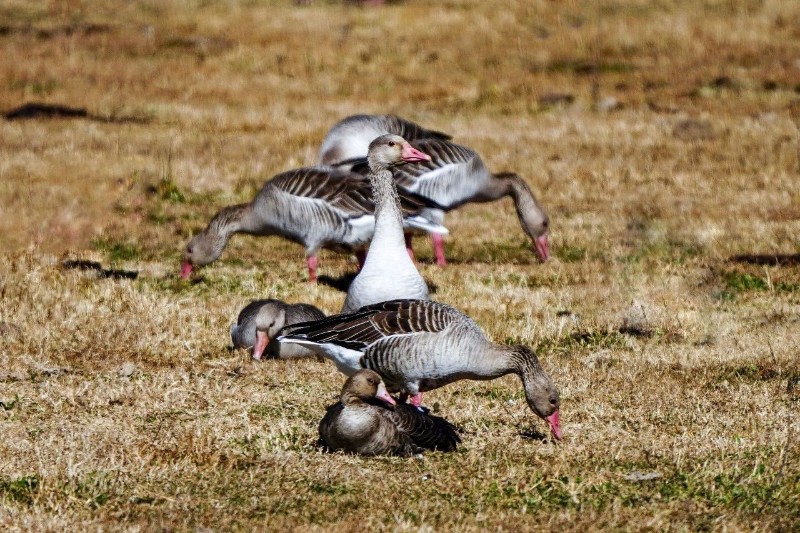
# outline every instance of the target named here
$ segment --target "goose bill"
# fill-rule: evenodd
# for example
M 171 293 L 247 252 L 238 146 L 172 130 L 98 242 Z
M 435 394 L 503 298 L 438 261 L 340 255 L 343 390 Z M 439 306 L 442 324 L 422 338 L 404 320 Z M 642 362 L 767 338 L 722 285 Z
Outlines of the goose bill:
M 409 162 L 430 161 L 432 157 L 418 150 L 406 142 L 402 147 L 401 156 L 404 162 Z
M 188 261 L 184 261 L 182 264 L 181 271 L 181 279 L 187 279 L 190 275 L 192 271 L 192 266 Z
M 551 432 L 557 441 L 562 439 L 562 433 L 560 428 L 559 417 L 559 411 L 557 410 L 547 417 L 545 417 L 545 421 L 549 424 Z
M 546 233 L 534 239 L 535 250 L 537 254 L 542 262 L 547 261 L 549 257 L 549 245 L 548 236 Z
M 378 389 L 375 395 L 375 398 L 379 399 L 390 405 L 396 405 L 396 402 L 392 396 L 388 392 L 384 384 L 381 382 L 378 387 Z

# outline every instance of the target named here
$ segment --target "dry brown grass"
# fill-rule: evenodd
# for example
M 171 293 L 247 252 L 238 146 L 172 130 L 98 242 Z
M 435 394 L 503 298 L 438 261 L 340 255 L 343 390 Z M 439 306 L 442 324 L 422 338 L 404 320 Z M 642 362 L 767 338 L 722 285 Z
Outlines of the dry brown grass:
M 765 265 L 728 261 L 738 254 L 797 254 L 800 250 L 800 3 L 783 1 L 573 2 L 409 1 L 368 10 L 319 1 L 299 8 L 291 2 L 127 2 L 113 8 L 76 0 L 40 6 L 13 0 L 0 6 L 0 110 L 39 101 L 87 108 L 89 119 L 0 121 L 0 408 L 0 527 L 8 530 L 155 529 L 369 530 L 596 529 L 667 530 L 796 530 L 800 525 L 800 273 L 797 264 Z M 277 239 L 237 238 L 197 284 L 177 282 L 179 252 L 187 240 L 222 205 L 247 200 L 265 179 L 284 169 L 311 163 L 326 128 L 353 112 L 394 112 L 447 132 L 481 152 L 492 167 L 522 172 L 552 214 L 554 261 L 539 265 L 519 229 L 510 203 L 468 207 L 448 217 L 450 267 L 431 266 L 431 249 L 420 241 L 421 271 L 438 288 L 435 297 L 469 312 L 495 340 L 532 344 L 562 392 L 565 439 L 558 445 L 521 434 L 545 429 L 526 409 L 517 378 L 453 385 L 428 394 L 426 400 L 466 430 L 461 451 L 415 459 L 363 458 L 321 454 L 314 446 L 317 422 L 344 382 L 331 365 L 312 361 L 255 363 L 226 349 L 228 325 L 245 302 L 259 296 L 314 303 L 330 313 L 339 309 L 345 295 L 328 286 L 307 287 L 300 247 Z M 96 272 L 58 268 L 64 258 L 100 261 L 105 267 L 139 272 L 138 280 L 99 278 Z M 350 258 L 324 253 L 321 272 L 335 278 L 353 270 Z M 546 96 L 571 93 L 575 103 L 549 108 Z M 661 475 L 647 482 L 627 479 L 635 472 Z M 131 377 L 118 374 L 125 362 L 136 364 Z

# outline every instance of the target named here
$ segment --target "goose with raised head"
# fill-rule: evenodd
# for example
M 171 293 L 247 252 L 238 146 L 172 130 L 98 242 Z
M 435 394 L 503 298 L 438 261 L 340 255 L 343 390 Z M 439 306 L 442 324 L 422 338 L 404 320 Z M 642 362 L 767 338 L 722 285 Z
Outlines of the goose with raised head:
M 376 115 L 359 114 L 345 117 L 331 128 L 322 142 L 320 150 L 320 164 L 346 168 L 351 164 L 366 157 L 370 143 L 376 138 L 385 134 L 393 134 L 398 135 L 411 142 L 423 139 L 438 139 L 447 140 L 452 137 L 448 134 L 433 130 L 429 130 L 413 122 L 394 115 Z
M 338 402 L 328 407 L 325 415 L 319 425 L 320 443 L 330 451 L 341 451 L 366 455 L 397 455 L 406 456 L 428 450 L 450 451 L 455 450 L 460 440 L 455 427 L 443 418 L 430 415 L 415 407 L 405 404 L 397 404 L 389 394 L 380 376 L 374 371 L 365 369 L 357 372 L 346 380 Z
M 325 314 L 315 306 L 303 303 L 295 304 L 288 304 L 278 299 L 259 299 L 251 302 L 242 309 L 238 316 L 236 324 L 231 325 L 231 340 L 235 348 L 252 348 L 252 357 L 259 360 L 265 353 L 268 357 L 284 359 L 316 356 L 315 352 L 300 346 L 282 345 L 275 340 L 277 332 L 285 326 L 298 323 L 318 320 L 325 318 Z
M 349 287 L 342 312 L 351 312 L 365 305 L 398 298 L 428 299 L 428 288 L 407 251 L 404 235 L 399 198 L 391 169 L 404 164 L 427 160 L 429 156 L 415 149 L 399 135 L 387 134 L 373 140 L 368 149 L 369 179 L 372 185 L 375 208 L 375 233 L 368 250 L 364 265 Z
M 333 361 L 341 373 L 351 376 L 363 368 L 375 370 L 381 376 L 390 392 L 400 393 L 402 398 L 411 395 L 411 404 L 421 405 L 421 393 L 464 379 L 489 380 L 513 373 L 521 378 L 528 406 L 533 412 L 547 422 L 554 437 L 560 439 L 559 409 L 560 401 L 557 389 L 531 349 L 522 345 L 504 345 L 493 343 L 471 318 L 450 306 L 433 301 L 415 300 L 394 300 L 364 307 L 355 313 L 334 315 L 319 321 L 288 326 L 279 333 L 278 342 L 295 343 L 308 348 Z
M 374 206 L 370 185 L 363 176 L 329 167 L 311 167 L 291 170 L 277 175 L 267 182 L 250 203 L 231 206 L 222 209 L 212 219 L 204 230 L 195 236 L 186 247 L 181 272 L 181 278 L 187 279 L 194 268 L 209 264 L 220 256 L 231 236 L 236 233 L 266 236 L 276 234 L 305 246 L 310 283 L 317 279 L 318 251 L 323 248 L 356 253 L 362 264 L 365 251 L 374 231 Z M 446 228 L 425 219 L 421 214 L 427 205 L 434 205 L 414 194 L 404 194 L 403 205 L 405 210 L 404 227 L 447 232 Z

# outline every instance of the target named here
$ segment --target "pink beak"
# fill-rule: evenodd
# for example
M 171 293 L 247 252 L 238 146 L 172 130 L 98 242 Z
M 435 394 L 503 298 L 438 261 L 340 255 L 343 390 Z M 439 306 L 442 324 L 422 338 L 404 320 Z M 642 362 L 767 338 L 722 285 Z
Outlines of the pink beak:
M 252 355 L 253 359 L 260 360 L 262 357 L 264 351 L 269 343 L 269 338 L 266 333 L 261 331 L 257 331 L 257 337 L 255 345 L 254 344 Z
M 562 434 L 560 427 L 559 418 L 559 412 L 560 411 L 556 410 L 549 416 L 545 418 L 549 425 L 552 433 L 556 440 L 561 440 Z
M 534 240 L 535 249 L 537 254 L 542 262 L 548 261 L 550 255 L 549 252 L 549 248 L 548 235 L 545 233 L 540 236 Z
M 379 399 L 385 402 L 390 405 L 396 405 L 396 402 L 392 396 L 388 392 L 383 382 L 378 385 L 378 389 L 375 395 L 375 398 Z
M 430 161 L 432 157 L 418 150 L 407 142 L 402 145 L 401 157 L 404 162 L 411 162 Z
M 181 275 L 181 279 L 185 280 L 191 275 L 193 266 L 187 261 L 182 262 Z

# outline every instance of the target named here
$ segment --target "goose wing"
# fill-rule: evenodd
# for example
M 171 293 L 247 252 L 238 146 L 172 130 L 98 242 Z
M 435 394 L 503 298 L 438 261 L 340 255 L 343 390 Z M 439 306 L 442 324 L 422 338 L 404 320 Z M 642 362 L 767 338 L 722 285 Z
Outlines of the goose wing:
M 388 417 L 397 428 L 408 435 L 415 446 L 429 450 L 450 451 L 455 450 L 461 439 L 458 433 L 459 429 L 448 421 L 441 417 L 431 415 L 412 405 L 398 403 L 392 410 L 386 409 L 382 410 L 383 415 Z
M 370 185 L 361 175 L 334 169 L 330 167 L 307 167 L 284 172 L 274 177 L 270 184 L 299 201 L 307 201 L 326 204 L 329 208 L 334 209 L 347 219 L 374 213 L 374 206 Z
M 426 139 L 414 143 L 416 148 L 431 156 L 431 160 L 411 163 L 397 167 L 393 172 L 397 185 L 434 201 L 447 208 L 455 207 L 474 194 L 475 184 L 469 177 L 489 174 L 479 155 L 469 148 L 449 142 L 435 139 Z
M 423 333 L 435 333 L 444 330 L 452 323 L 464 316 L 451 307 L 437 302 L 420 300 L 392 300 L 363 307 L 356 312 L 336 315 L 317 321 L 297 324 L 282 328 L 281 335 L 285 338 L 299 338 L 319 344 L 334 344 L 353 349 L 361 349 L 383 338 L 401 335 L 411 335 Z

